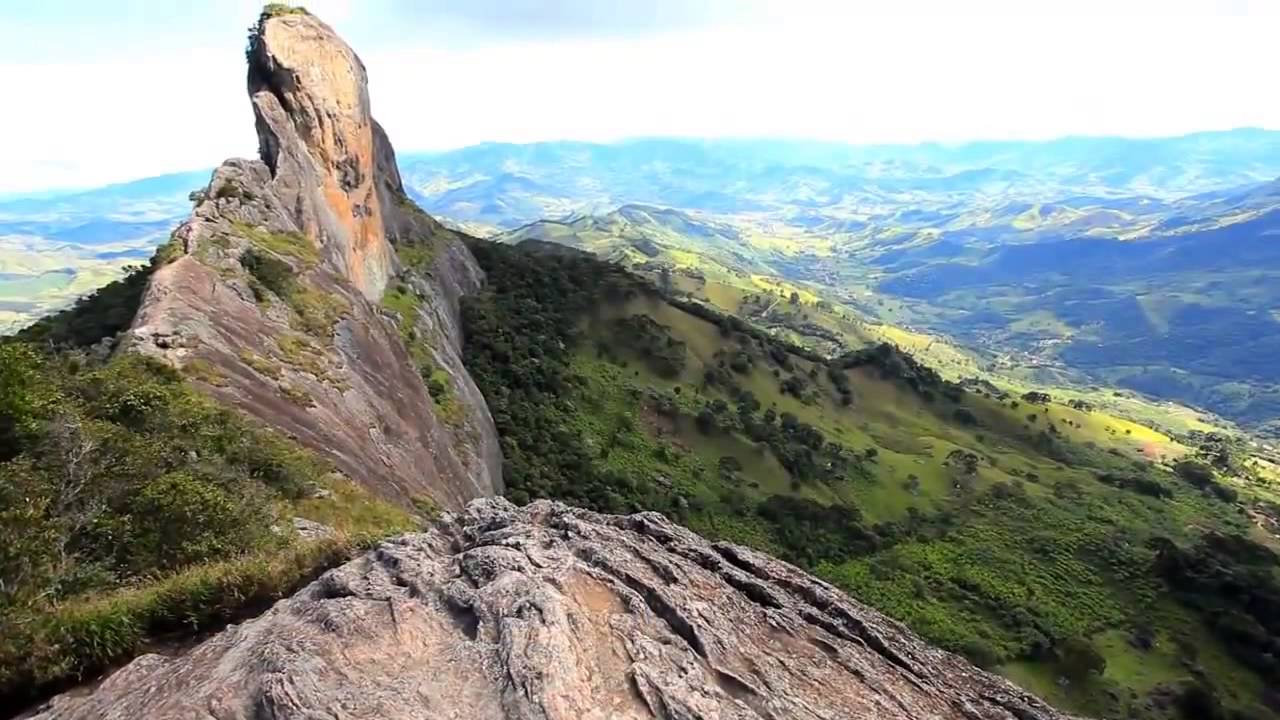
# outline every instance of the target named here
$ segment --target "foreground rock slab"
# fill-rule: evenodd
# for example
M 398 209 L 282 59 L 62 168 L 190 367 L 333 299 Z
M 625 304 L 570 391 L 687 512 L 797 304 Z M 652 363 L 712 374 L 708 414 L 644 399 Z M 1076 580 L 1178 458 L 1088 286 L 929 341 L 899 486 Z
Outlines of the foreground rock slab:
M 709 542 L 655 514 L 606 516 L 541 501 L 519 509 L 503 499 L 479 499 L 426 533 L 402 536 L 327 574 L 255 620 L 227 629 L 181 657 L 143 656 L 110 677 L 90 694 L 55 698 L 37 718 L 341 718 L 436 719 L 731 718 L 1054 720 L 1067 717 L 1009 683 L 929 645 L 903 627 L 788 564 L 738 546 Z

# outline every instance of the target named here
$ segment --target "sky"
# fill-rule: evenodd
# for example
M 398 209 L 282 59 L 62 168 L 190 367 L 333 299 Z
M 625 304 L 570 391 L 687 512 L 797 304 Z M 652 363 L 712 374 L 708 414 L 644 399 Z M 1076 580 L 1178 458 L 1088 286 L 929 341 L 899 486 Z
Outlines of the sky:
M 642 136 L 803 138 L 865 143 L 1051 138 L 1071 134 L 1157 136 L 1248 126 L 1280 129 L 1280 94 L 1274 91 L 1280 0 L 386 0 L 315 0 L 303 4 L 335 28 L 361 56 L 368 68 L 373 111 L 401 152 L 457 148 L 484 141 L 611 140 Z M 244 79 L 243 46 L 261 3 L 248 0 L 92 0 L 3 0 L 0 8 L 0 194 L 101 184 L 215 165 L 230 156 L 253 156 L 257 146 Z

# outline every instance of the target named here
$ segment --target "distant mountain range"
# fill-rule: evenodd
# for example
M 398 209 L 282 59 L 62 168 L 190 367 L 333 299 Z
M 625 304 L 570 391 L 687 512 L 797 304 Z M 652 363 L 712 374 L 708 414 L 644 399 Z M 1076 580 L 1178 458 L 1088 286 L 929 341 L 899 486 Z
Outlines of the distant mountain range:
M 857 214 L 888 205 L 920 204 L 923 211 L 979 198 L 1041 202 L 1083 195 L 1103 198 L 1138 197 L 1166 200 L 1269 181 L 1280 176 L 1280 131 L 1236 130 L 1163 139 L 1069 138 L 1046 142 L 983 142 L 954 145 L 862 146 L 800 141 L 749 141 L 639 140 L 610 145 L 562 142 L 524 145 L 488 144 L 443 153 L 408 155 L 400 160 L 406 181 L 428 210 L 456 220 L 511 228 L 543 217 L 560 217 L 570 210 L 599 213 L 630 202 L 729 213 L 773 211 L 804 223 L 809 209 L 842 208 Z
M 992 142 L 865 147 L 815 142 L 734 140 L 637 140 L 608 145 L 581 143 L 487 144 L 441 153 L 403 154 L 399 161 L 408 193 L 427 211 L 476 234 L 563 242 L 627 262 L 718 267 L 805 283 L 872 321 L 952 336 L 986 353 L 992 366 L 1035 382 L 1103 382 L 1195 404 L 1260 429 L 1280 416 L 1280 289 L 1280 132 L 1248 129 L 1160 139 L 1070 138 L 1045 142 Z M 14 326 L 61 304 L 125 264 L 146 256 L 188 209 L 187 192 L 203 183 L 208 173 L 194 171 L 68 194 L 0 201 L 0 325 Z

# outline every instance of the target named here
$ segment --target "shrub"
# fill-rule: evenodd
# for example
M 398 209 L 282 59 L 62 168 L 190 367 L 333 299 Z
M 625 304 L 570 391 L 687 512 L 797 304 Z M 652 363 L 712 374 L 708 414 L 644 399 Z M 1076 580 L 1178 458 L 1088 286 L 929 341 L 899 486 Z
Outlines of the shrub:
M 258 545 L 267 535 L 271 514 L 267 496 L 239 477 L 223 478 L 222 482 L 197 475 L 187 469 L 161 475 L 141 488 L 129 509 L 133 537 L 130 550 L 133 566 L 143 571 L 153 568 L 170 569 L 230 555 Z
M 1106 670 L 1106 660 L 1089 641 L 1078 638 L 1070 638 L 1054 649 L 1063 675 L 1073 682 L 1081 682 L 1092 676 L 1101 676 Z
M 1190 484 L 1202 488 L 1214 483 L 1214 473 L 1212 467 L 1204 463 L 1193 460 L 1183 460 L 1174 465 L 1174 471 L 1181 479 Z
M 279 16 L 295 14 L 300 15 L 310 14 L 305 7 L 291 5 L 287 3 L 274 2 L 266 4 L 263 8 L 261 16 L 265 19 Z
M 77 352 L 44 354 L 28 343 L 0 343 L 0 425 L 5 456 L 0 459 L 0 697 L 20 698 L 127 657 L 154 633 L 204 626 L 232 616 L 248 604 L 283 594 L 363 538 L 408 526 L 404 515 L 352 488 L 332 500 L 302 500 L 317 483 L 330 484 L 331 465 L 276 433 L 262 429 L 186 386 L 173 368 L 132 354 L 96 365 Z M 337 528 L 344 539 L 319 547 L 272 533 L 270 527 L 297 507 Z
M 263 290 L 268 291 L 282 299 L 290 297 L 296 286 L 293 268 L 286 262 L 270 254 L 251 249 L 244 252 L 240 258 L 240 263 L 256 282 L 250 284 L 258 303 L 267 301 L 268 297 Z

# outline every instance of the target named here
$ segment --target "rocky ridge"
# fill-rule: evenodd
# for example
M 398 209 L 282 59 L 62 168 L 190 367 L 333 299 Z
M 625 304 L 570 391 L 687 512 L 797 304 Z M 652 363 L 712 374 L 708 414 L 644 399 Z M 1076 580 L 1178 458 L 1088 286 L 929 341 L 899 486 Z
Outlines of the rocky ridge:
M 786 563 L 736 545 L 709 542 L 653 513 L 609 517 L 541 500 L 519 509 L 501 498 L 474 500 L 462 513 L 447 515 L 428 532 L 397 538 L 324 576 L 257 619 L 227 629 L 183 656 L 143 655 L 87 695 L 58 697 L 35 715 L 45 720 L 152 717 L 233 719 L 302 717 L 414 719 L 751 718 L 1058 720 L 1066 717 L 1008 682 L 921 641 L 911 631 Z
M 391 143 L 370 114 L 365 68 L 354 52 L 322 21 L 304 12 L 263 15 L 250 38 L 248 83 L 260 144 L 259 160 L 231 159 L 215 170 L 207 189 L 193 195 L 197 205 L 163 251 L 168 262 L 153 275 L 124 346 L 178 366 L 213 395 L 331 458 L 340 470 L 382 495 L 405 503 L 427 496 L 445 507 L 458 508 L 469 499 L 501 492 L 501 460 L 496 433 L 483 398 L 461 362 L 460 297 L 479 288 L 484 276 L 460 238 L 414 207 L 402 188 Z M 444 384 L 451 406 L 447 414 L 427 390 L 426 375 Z M 383 296 L 393 287 L 406 301 L 393 313 L 381 307 Z
M 909 630 L 790 565 L 736 545 L 710 542 L 653 513 L 610 517 L 542 500 L 521 508 L 491 496 L 501 491 L 499 443 L 486 404 L 461 362 L 460 299 L 483 284 L 483 274 L 460 237 L 417 209 L 404 193 L 389 140 L 370 114 L 365 72 L 357 56 L 323 23 L 304 12 L 264 13 L 250 39 L 249 80 L 262 157 L 223 163 L 163 253 L 123 347 L 167 361 L 214 396 L 330 457 L 347 475 L 389 498 L 410 502 L 427 495 L 453 511 L 424 532 L 396 538 L 333 570 L 261 615 L 180 652 L 142 655 L 91 688 L 61 695 L 31 712 L 42 720 L 151 717 L 205 719 L 330 718 L 567 720 L 585 718 L 1065 720 L 1065 716 L 1012 685 L 920 640 Z M 328 529 L 302 520 L 297 528 L 321 537 Z M 445 395 L 427 384 L 447 383 Z

